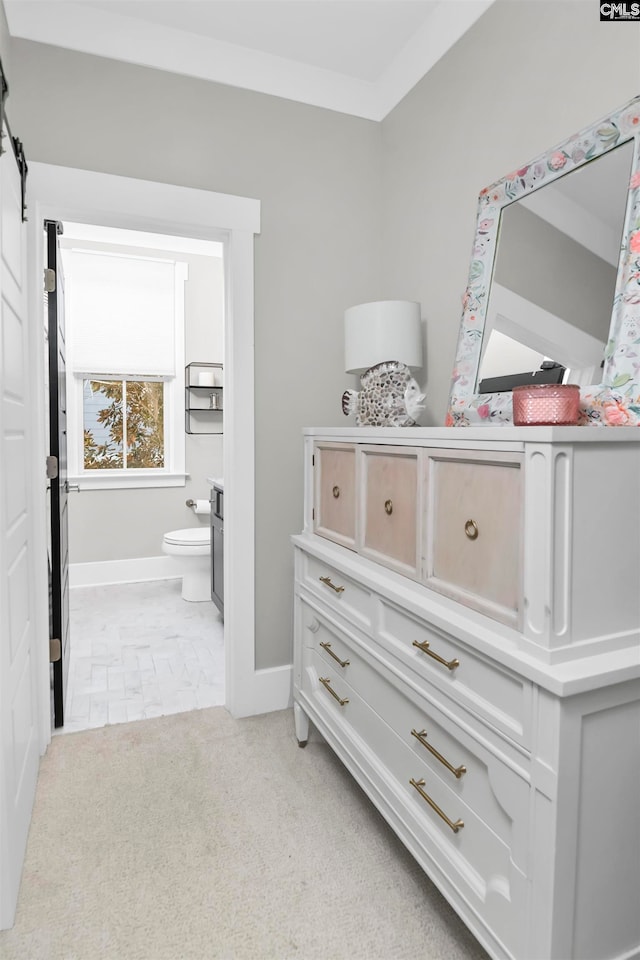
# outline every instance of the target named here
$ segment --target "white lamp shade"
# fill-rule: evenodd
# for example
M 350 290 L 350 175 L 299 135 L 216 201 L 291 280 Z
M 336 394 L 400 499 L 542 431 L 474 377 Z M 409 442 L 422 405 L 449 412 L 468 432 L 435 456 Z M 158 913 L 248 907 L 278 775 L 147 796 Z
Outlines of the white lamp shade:
M 361 304 L 347 309 L 344 316 L 345 328 L 345 372 L 360 374 L 376 364 L 387 361 L 398 361 L 412 368 L 421 368 L 423 364 L 420 304 L 416 302 L 391 300 Z

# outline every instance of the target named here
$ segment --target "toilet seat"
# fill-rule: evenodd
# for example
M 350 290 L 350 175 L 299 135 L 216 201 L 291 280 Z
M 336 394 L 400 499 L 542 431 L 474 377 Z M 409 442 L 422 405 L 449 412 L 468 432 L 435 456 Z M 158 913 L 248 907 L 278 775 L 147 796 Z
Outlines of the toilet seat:
M 168 544 L 179 546 L 190 547 L 207 546 L 210 542 L 210 526 L 199 528 L 189 528 L 176 530 L 168 532 L 164 535 L 164 541 Z

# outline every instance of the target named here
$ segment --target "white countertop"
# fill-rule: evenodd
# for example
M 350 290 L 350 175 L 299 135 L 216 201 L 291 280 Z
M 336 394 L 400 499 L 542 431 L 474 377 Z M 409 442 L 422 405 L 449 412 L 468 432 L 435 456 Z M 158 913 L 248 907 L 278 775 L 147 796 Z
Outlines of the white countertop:
M 575 443 L 586 442 L 599 443 L 640 442 L 640 428 L 636 426 L 624 426 L 608 427 L 591 425 L 587 426 L 516 426 L 504 424 L 487 426 L 451 427 L 365 427 L 354 426 L 324 428 L 314 427 L 303 428 L 304 435 L 320 439 L 337 439 L 363 443 L 379 441 L 383 437 L 394 443 L 398 441 L 417 444 L 423 441 L 447 444 L 451 441 L 461 442 L 494 441 L 498 440 L 516 444 L 529 443 Z
M 207 483 L 211 486 L 215 486 L 223 490 L 224 490 L 224 482 L 223 478 L 215 478 L 207 477 L 206 479 Z

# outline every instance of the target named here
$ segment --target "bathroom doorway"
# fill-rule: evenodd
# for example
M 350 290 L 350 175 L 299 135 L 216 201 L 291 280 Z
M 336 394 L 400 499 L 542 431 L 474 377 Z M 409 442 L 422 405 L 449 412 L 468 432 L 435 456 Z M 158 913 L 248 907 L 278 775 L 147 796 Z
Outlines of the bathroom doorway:
M 290 699 L 292 665 L 259 670 L 255 656 L 255 510 L 254 255 L 255 236 L 260 232 L 260 200 L 244 197 L 32 161 L 29 165 L 30 205 L 28 231 L 30 342 L 28 348 L 29 362 L 36 371 L 43 368 L 42 307 L 42 224 L 45 219 L 88 223 L 225 242 L 225 369 L 228 375 L 224 405 L 225 552 L 224 562 L 225 707 L 236 718 L 285 708 Z M 49 635 L 49 606 L 47 582 L 47 534 L 46 501 L 44 489 L 34 517 L 34 554 L 38 559 L 34 576 L 33 625 L 41 638 Z M 37 688 L 40 751 L 44 752 L 51 737 L 50 703 L 50 667 L 48 651 L 42 643 L 34 660 Z M 41 457 L 45 444 L 45 388 L 42 380 L 33 383 L 34 458 Z
M 67 294 L 67 366 L 70 605 L 71 648 L 63 733 L 226 703 L 223 619 L 208 594 L 193 602 L 182 598 L 180 558 L 162 551 L 166 531 L 185 533 L 197 540 L 205 554 L 199 562 L 209 565 L 210 516 L 207 509 L 212 481 L 223 480 L 223 408 L 220 385 L 215 389 L 216 414 L 210 414 L 204 390 L 198 389 L 187 420 L 184 406 L 190 395 L 184 375 L 190 364 L 212 364 L 224 372 L 225 270 L 223 243 L 64 221 L 59 241 Z

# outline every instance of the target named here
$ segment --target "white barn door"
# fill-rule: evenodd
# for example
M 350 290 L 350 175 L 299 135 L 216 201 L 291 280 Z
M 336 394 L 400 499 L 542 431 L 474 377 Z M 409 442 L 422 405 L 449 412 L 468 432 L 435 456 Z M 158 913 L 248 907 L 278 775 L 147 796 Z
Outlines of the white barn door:
M 34 626 L 34 558 L 32 554 L 32 507 L 35 485 L 44 486 L 44 451 L 41 463 L 33 464 L 33 426 L 29 391 L 40 372 L 28 368 L 26 246 L 26 229 L 22 219 L 21 179 L 8 132 L 3 142 L 7 149 L 0 159 L 0 929 L 13 925 L 39 764 L 36 633 Z

